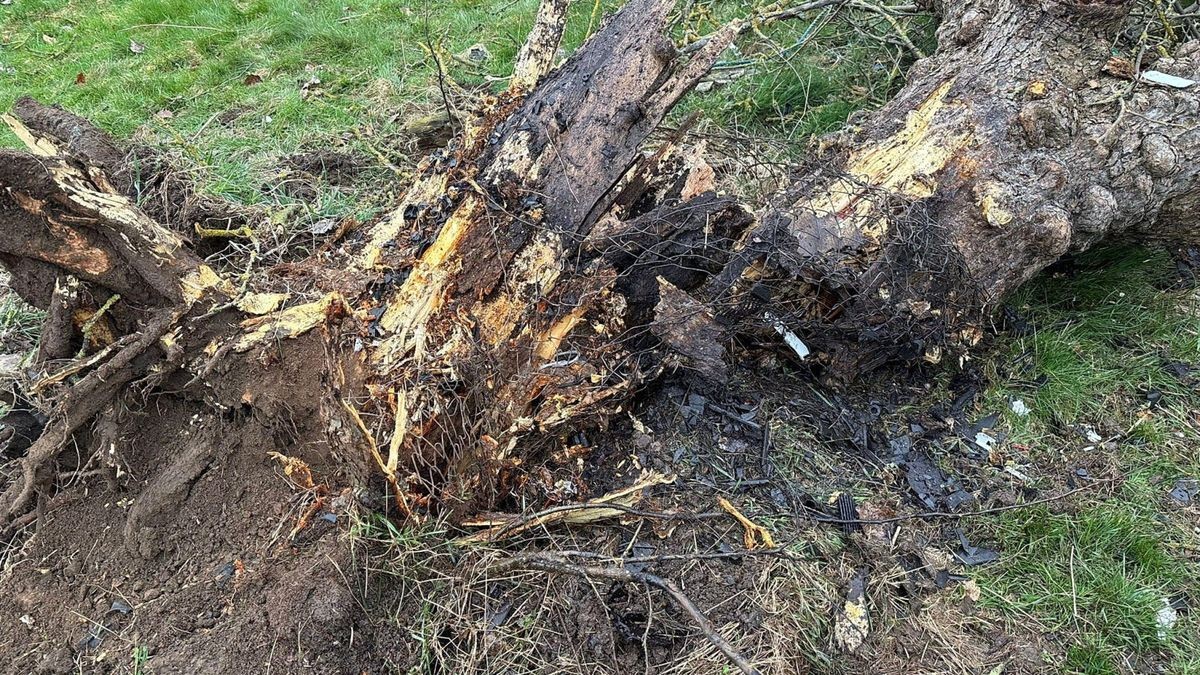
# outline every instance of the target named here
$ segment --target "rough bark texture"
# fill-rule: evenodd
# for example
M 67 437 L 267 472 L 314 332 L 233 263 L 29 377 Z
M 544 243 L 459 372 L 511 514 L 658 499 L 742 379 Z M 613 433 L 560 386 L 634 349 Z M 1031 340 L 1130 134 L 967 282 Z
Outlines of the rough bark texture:
M 1010 1 L 942 3 L 938 53 L 912 67 L 908 85 L 882 110 L 827 143 L 820 155 L 762 217 L 737 261 L 711 286 L 712 297 L 747 315 L 747 305 L 770 310 L 828 354 L 840 372 L 851 374 L 897 359 L 940 359 L 942 350 L 973 345 L 980 337 L 982 320 L 1007 294 L 1068 252 L 1083 250 L 1104 239 L 1119 236 L 1197 240 L 1194 211 L 1198 186 L 1200 130 L 1195 124 L 1200 92 L 1133 84 L 1105 73 L 1114 34 L 1128 10 L 1128 2 Z M 1200 77 L 1200 45 L 1191 43 L 1153 67 L 1184 77 Z M 755 285 L 766 302 L 742 299 Z

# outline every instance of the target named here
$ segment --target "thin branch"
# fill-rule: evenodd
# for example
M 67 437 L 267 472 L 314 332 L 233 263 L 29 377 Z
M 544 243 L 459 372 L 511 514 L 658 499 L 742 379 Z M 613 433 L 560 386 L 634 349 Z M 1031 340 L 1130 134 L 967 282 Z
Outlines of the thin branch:
M 635 582 L 657 587 L 667 593 L 670 598 L 694 620 L 702 634 L 728 658 L 745 675 L 759 675 L 759 671 L 724 638 L 717 631 L 711 622 L 679 588 L 674 582 L 652 574 L 618 567 L 586 566 L 574 563 L 559 555 L 538 553 L 518 555 L 500 562 L 497 567 L 502 570 L 515 569 L 527 569 L 548 572 L 570 574 L 586 578 L 597 578 L 630 583 Z

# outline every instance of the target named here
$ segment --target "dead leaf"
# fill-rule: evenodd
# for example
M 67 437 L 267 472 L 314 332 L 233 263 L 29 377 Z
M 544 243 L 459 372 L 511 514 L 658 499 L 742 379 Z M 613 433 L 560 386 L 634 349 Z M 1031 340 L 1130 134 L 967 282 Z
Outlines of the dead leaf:
M 77 85 L 82 85 L 86 83 L 86 76 L 84 72 L 80 72 L 76 74 L 75 83 Z
M 321 79 L 315 75 L 312 75 L 301 87 L 301 98 L 305 99 L 311 96 L 319 94 L 318 88 L 322 83 Z
M 139 43 L 132 39 L 130 39 L 129 44 L 129 51 L 135 54 L 140 54 L 144 53 L 146 48 L 143 44 Z
M 1125 79 L 1133 79 L 1135 73 L 1133 64 L 1128 60 L 1118 57 L 1113 57 L 1108 60 L 1103 68 L 1103 72 L 1113 76 Z
M 969 579 L 963 583 L 963 588 L 968 598 L 973 602 L 978 602 L 981 597 L 981 589 L 975 580 Z
M 54 37 L 47 34 L 42 34 L 41 37 L 42 40 L 45 44 L 52 45 L 57 43 L 57 38 Z
M 161 120 L 168 120 L 173 118 L 174 114 L 169 110 L 164 109 L 159 111 L 155 114 L 155 117 Z
M 253 86 L 258 84 L 263 81 L 263 77 L 256 73 L 250 73 L 244 78 L 243 83 L 246 86 Z

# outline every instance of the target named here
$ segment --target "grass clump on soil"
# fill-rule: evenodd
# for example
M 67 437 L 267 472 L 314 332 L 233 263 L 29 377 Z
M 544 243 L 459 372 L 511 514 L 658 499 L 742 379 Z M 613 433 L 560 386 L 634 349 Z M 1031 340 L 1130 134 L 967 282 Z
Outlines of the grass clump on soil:
M 6 280 L 0 276 L 0 355 L 19 353 L 31 348 L 37 342 L 43 313 L 28 306 L 15 294 L 10 292 L 5 286 Z
M 1002 562 L 979 576 L 989 602 L 1021 620 L 1030 619 L 1065 639 L 1064 669 L 1072 673 L 1122 672 L 1139 663 L 1156 662 L 1168 672 L 1196 672 L 1200 665 L 1200 628 L 1194 612 L 1180 611 L 1178 622 L 1168 629 L 1159 617 L 1167 603 L 1186 609 L 1200 596 L 1195 509 L 1175 502 L 1168 494 L 1178 479 L 1200 476 L 1200 419 L 1200 389 L 1194 376 L 1200 363 L 1200 328 L 1196 290 L 1163 291 L 1179 280 L 1166 252 L 1109 247 L 1034 281 L 1013 301 L 1022 323 L 994 363 L 1014 365 L 1009 373 L 997 366 L 988 407 L 1003 410 L 1010 443 L 1024 449 L 1045 475 L 1029 477 L 1033 483 L 1046 483 L 1057 470 L 1079 484 L 1095 483 L 1096 489 L 1061 507 L 1015 511 L 979 526 L 1002 545 Z M 1021 415 L 1012 408 L 1017 400 L 1029 408 Z

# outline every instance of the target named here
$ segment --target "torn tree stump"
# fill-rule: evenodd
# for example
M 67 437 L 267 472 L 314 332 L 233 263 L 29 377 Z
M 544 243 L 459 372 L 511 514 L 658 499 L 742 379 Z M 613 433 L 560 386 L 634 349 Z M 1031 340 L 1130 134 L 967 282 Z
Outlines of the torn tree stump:
M 122 155 L 102 132 L 61 110 L 24 100 L 6 120 L 30 150 L 0 152 L 0 257 L 20 295 L 48 312 L 37 395 L 55 412 L 0 506 L 8 523 L 20 518 L 42 489 L 63 445 L 113 401 L 122 385 L 201 400 L 216 409 L 284 421 L 298 414 L 320 419 L 320 436 L 362 480 L 381 479 L 403 517 L 476 514 L 537 484 L 540 467 L 580 428 L 601 427 L 626 409 L 634 393 L 668 370 L 682 369 L 720 382 L 748 344 L 775 344 L 846 377 L 889 363 L 931 361 L 962 354 L 980 339 L 986 317 L 1007 294 L 1060 256 L 1112 237 L 1196 240 L 1200 93 L 1106 75 L 1110 44 L 1130 3 L 1065 0 L 938 3 L 940 49 L 916 65 L 900 95 L 857 127 L 827 140 L 758 218 L 714 189 L 714 170 L 677 135 L 646 153 L 647 138 L 745 26 L 736 23 L 680 52 L 666 36 L 671 0 L 630 0 L 571 57 L 554 67 L 568 3 L 545 0 L 509 90 L 484 98 L 453 143 L 425 159 L 395 210 L 323 273 L 326 290 L 307 296 L 245 292 L 205 264 L 182 237 L 151 218 L 130 199 Z M 1192 43 L 1154 66 L 1182 78 L 1200 76 L 1200 45 Z M 281 374 L 311 374 L 313 392 L 300 392 Z

